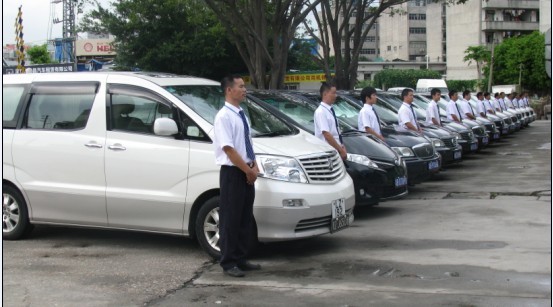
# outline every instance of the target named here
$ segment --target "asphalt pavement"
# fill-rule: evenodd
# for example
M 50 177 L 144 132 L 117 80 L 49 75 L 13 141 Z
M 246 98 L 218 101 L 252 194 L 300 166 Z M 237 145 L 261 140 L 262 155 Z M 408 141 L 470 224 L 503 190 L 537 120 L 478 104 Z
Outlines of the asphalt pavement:
M 234 278 L 223 275 L 220 267 L 205 254 L 193 240 L 170 236 L 116 231 L 79 229 L 63 227 L 36 227 L 30 238 L 20 241 L 3 241 L 3 304 L 7 306 L 551 306 L 551 121 L 534 121 L 530 126 L 473 155 L 466 156 L 461 164 L 449 167 L 429 181 L 409 188 L 409 195 L 403 199 L 385 202 L 374 208 L 359 208 L 355 210 L 355 221 L 351 227 L 337 233 L 305 240 L 260 245 L 251 260 L 262 265 L 262 270 L 249 273 L 245 278 Z

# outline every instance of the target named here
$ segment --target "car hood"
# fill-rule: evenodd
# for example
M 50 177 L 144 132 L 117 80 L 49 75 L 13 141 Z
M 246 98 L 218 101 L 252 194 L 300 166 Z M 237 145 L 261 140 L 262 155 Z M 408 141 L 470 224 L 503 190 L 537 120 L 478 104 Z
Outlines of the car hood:
M 419 144 L 424 143 L 431 143 L 427 139 L 414 133 L 408 132 L 401 132 L 397 131 L 392 128 L 382 128 L 382 132 L 387 144 L 392 147 L 412 147 Z
M 398 159 L 396 153 L 388 146 L 378 141 L 372 139 L 372 138 L 361 133 L 356 134 L 343 134 L 343 138 L 344 144 L 348 153 L 354 154 L 358 154 L 366 156 L 372 159 L 387 162 L 393 162 Z
M 325 142 L 306 132 L 300 130 L 299 134 L 273 137 L 253 137 L 253 146 L 256 154 L 267 154 L 297 157 L 310 154 L 326 152 L 335 150 Z

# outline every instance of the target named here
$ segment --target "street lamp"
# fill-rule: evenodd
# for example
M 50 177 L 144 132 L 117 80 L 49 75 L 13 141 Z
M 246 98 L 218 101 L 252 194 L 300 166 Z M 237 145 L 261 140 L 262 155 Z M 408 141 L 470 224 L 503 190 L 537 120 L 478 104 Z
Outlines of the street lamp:
M 425 55 L 426 61 L 426 68 L 428 71 L 429 67 L 429 55 L 427 54 Z

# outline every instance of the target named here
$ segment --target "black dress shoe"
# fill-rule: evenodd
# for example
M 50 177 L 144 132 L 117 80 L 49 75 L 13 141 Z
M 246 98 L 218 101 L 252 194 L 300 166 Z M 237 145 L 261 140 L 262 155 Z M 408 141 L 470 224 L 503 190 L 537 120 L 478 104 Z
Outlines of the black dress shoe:
M 254 264 L 248 261 L 246 261 L 246 262 L 238 264 L 238 268 L 239 268 L 242 270 L 247 271 L 256 270 L 260 270 L 261 268 L 262 267 L 258 264 Z
M 245 275 L 245 273 L 238 267 L 236 266 L 224 271 L 224 275 L 225 274 L 232 277 L 244 277 Z

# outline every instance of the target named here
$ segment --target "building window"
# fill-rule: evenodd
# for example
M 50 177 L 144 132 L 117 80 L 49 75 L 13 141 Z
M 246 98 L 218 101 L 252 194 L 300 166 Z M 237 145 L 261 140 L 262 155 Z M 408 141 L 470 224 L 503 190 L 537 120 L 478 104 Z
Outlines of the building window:
M 376 54 L 376 49 L 361 49 L 360 52 L 360 54 Z
M 409 14 L 409 20 L 426 20 L 426 14 Z
M 389 44 L 387 47 L 387 51 L 391 51 L 391 47 Z
M 375 36 L 367 36 L 365 40 L 365 41 L 370 42 L 375 42 L 376 38 Z
M 410 35 L 411 34 L 426 34 L 426 28 L 410 27 L 412 28 L 409 28 Z
M 410 0 L 408 3 L 409 6 L 426 6 L 426 1 L 424 0 Z

